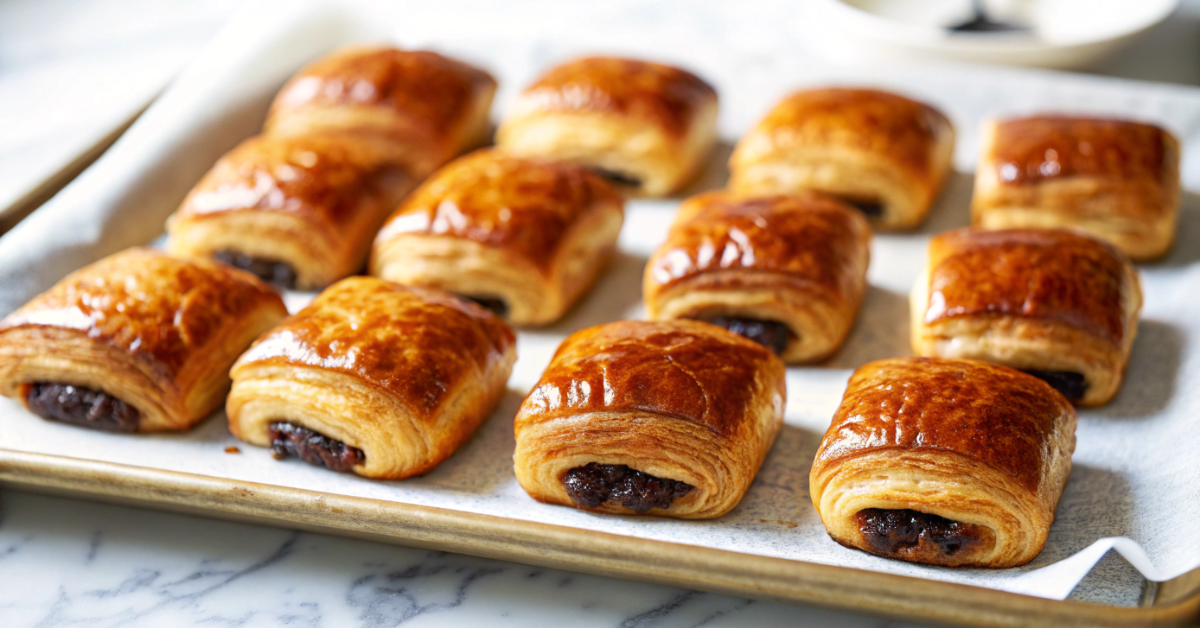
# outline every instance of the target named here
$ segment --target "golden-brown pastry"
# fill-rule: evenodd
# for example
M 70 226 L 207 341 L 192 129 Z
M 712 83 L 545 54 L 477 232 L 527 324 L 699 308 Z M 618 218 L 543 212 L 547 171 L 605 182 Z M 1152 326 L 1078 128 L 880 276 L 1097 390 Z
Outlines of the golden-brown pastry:
M 272 448 L 277 458 L 292 456 L 337 471 L 349 471 L 370 478 L 399 479 L 430 471 L 462 445 L 489 416 L 503 394 L 515 357 L 515 337 L 504 322 L 483 308 L 444 293 L 366 277 L 346 278 L 321 293 L 310 305 L 263 336 L 232 368 L 233 385 L 226 406 L 231 432 L 246 443 Z
M 19 400 L 34 413 L 47 419 L 114 432 L 185 430 L 218 409 L 230 384 L 229 367 L 254 339 L 286 316 L 286 309 L 278 294 L 249 274 L 206 260 L 181 260 L 150 249 L 134 248 L 111 256 L 74 272 L 0 322 L 0 394 Z
M 793 195 L 747 196 L 717 190 L 689 198 L 681 206 L 665 242 L 654 253 L 646 266 L 643 289 L 648 318 L 660 320 L 686 318 L 703 320 L 732 330 L 772 349 L 787 362 L 810 362 L 829 356 L 840 346 L 853 324 L 865 290 L 871 232 L 860 212 L 828 196 L 807 192 Z
M 393 214 L 375 240 L 370 266 L 371 274 L 400 283 L 432 287 L 470 298 L 521 325 L 548 324 L 563 315 L 597 278 L 614 250 L 623 219 L 623 199 L 607 182 L 580 165 L 512 156 L 486 148 L 452 162 L 424 183 Z
M 496 143 L 505 150 L 520 155 L 566 160 L 590 166 L 634 194 L 663 197 L 688 182 L 708 156 L 716 140 L 717 94 L 713 88 L 697 76 L 676 67 L 656 63 L 609 57 L 590 57 L 571 61 L 550 69 L 520 95 L 497 130 Z
M 622 321 L 582 330 L 565 339 L 515 419 L 516 450 L 513 461 L 518 482 L 535 500 L 600 512 L 650 514 L 692 519 L 715 518 L 731 510 L 744 496 L 780 429 L 786 395 L 783 363 L 763 346 L 715 326 L 691 320 L 658 321 Z
M 985 230 L 962 229 L 941 234 L 930 242 L 926 270 L 917 281 L 911 295 L 912 346 L 916 355 L 987 360 L 1018 369 L 1044 379 L 1077 405 L 1091 406 L 1105 403 L 1118 391 L 1136 333 L 1142 300 L 1138 275 L 1120 250 L 1084 234 L 1065 230 Z
M 1070 470 L 1075 443 L 1076 412 L 1064 397 L 1040 380 L 1003 366 L 968 360 L 902 358 L 872 362 L 857 369 L 817 453 L 810 475 L 810 496 L 830 536 L 840 544 L 889 558 L 944 566 L 1011 567 L 1027 563 L 1042 551 Z
M 953 126 L 943 114 L 931 106 L 880 90 L 829 88 L 796 92 L 785 98 L 739 141 L 730 160 L 732 190 L 755 194 L 789 193 L 804 190 L 815 190 L 835 195 L 861 209 L 877 228 L 893 230 L 913 228 L 923 220 L 938 195 L 950 167 L 955 135 Z
M 1080 229 L 1115 245 L 1132 258 L 1142 261 L 1157 258 L 1169 251 L 1175 234 L 1180 198 L 1180 150 L 1178 141 L 1168 132 L 1154 125 L 1120 120 L 1057 116 L 1039 116 L 988 122 L 983 127 L 981 160 L 977 172 L 972 205 L 973 224 L 987 229 L 1068 227 Z

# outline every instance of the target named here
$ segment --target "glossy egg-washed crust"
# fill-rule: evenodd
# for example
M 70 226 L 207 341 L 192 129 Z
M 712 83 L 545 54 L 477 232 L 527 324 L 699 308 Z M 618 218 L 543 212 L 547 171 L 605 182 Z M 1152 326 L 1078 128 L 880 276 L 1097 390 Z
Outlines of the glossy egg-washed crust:
M 718 190 L 689 198 L 682 205 L 665 242 L 655 251 L 646 267 L 643 291 L 649 319 L 736 317 L 784 323 L 792 333 L 781 356 L 787 363 L 820 360 L 838 348 L 851 328 L 865 290 L 871 235 L 869 225 L 858 211 L 824 195 L 806 192 L 793 195 L 747 196 Z
M 522 92 L 497 131 L 497 145 L 517 154 L 569 160 L 639 179 L 642 184 L 631 187 L 633 192 L 650 196 L 662 196 L 680 187 L 692 177 L 712 149 L 716 136 L 717 93 L 709 84 L 690 72 L 669 65 L 614 57 L 587 57 L 564 63 L 550 69 Z
M 520 409 L 515 421 L 516 448 L 513 466 L 519 483 L 535 500 L 576 507 L 563 486 L 562 477 L 570 469 L 593 463 L 626 466 L 656 477 L 684 482 L 696 488 L 664 509 L 656 508 L 650 514 L 693 519 L 718 517 L 733 508 L 747 491 L 781 426 L 786 395 L 783 364 L 770 350 L 714 325 L 688 320 L 666 321 L 622 321 L 585 329 L 567 338 Z M 631 515 L 629 510 L 610 501 L 593 510 Z
M 1147 260 L 1163 256 L 1173 243 L 1180 201 L 1180 149 L 1178 140 L 1165 130 L 1155 125 L 1122 120 L 1058 116 L 1040 116 L 987 122 L 983 130 L 982 156 L 976 179 L 972 210 L 974 224 L 987 228 L 1036 227 L 1071 227 L 1084 230 L 1115 245 L 1134 259 Z
M 967 228 L 941 234 L 930 241 L 927 268 L 916 284 L 911 297 L 913 350 L 917 355 L 988 360 L 1023 370 L 1075 372 L 1083 375 L 1089 387 L 1079 405 L 1098 405 L 1107 402 L 1118 391 L 1136 333 L 1142 298 L 1137 272 L 1119 250 L 1090 236 L 1065 230 L 1022 229 L 989 231 Z
M 623 220 L 623 199 L 606 181 L 580 165 L 512 156 L 486 148 L 452 162 L 424 183 L 391 216 L 375 240 L 370 266 L 371 274 L 400 283 L 433 287 L 461 295 L 502 299 L 508 307 L 508 317 L 514 324 L 547 324 L 559 318 L 591 286 L 613 252 Z
M 914 510 L 981 527 L 983 542 L 935 563 L 951 566 L 1010 567 L 1030 562 L 1042 549 L 1070 471 L 1075 442 L 1076 412 L 1065 398 L 1043 381 L 1009 368 L 977 361 L 916 358 L 874 361 L 856 370 L 819 449 L 810 475 L 810 494 L 830 537 L 846 546 L 872 551 L 860 530 L 856 515 L 864 509 Z
M 892 93 L 867 89 L 827 88 L 795 92 L 782 100 L 740 140 L 730 159 L 730 188 L 743 193 L 772 194 L 812 190 L 824 192 L 852 200 L 882 203 L 882 216 L 873 220 L 874 226 L 885 229 L 908 229 L 920 224 L 937 197 L 951 165 L 955 131 L 945 115 L 928 105 Z
M 258 447 L 272 444 L 267 429 L 272 421 L 287 421 L 364 451 L 365 460 L 353 468 L 354 473 L 371 478 L 398 479 L 427 472 L 449 456 L 488 418 L 500 398 L 516 358 L 514 334 L 501 319 L 479 306 L 438 291 L 403 286 L 371 277 L 350 277 L 323 291 L 310 305 L 262 337 L 232 368 L 233 385 L 226 408 L 233 435 Z
M 74 272 L 0 322 L 0 393 L 24 403 L 31 384 L 39 382 L 70 384 L 103 392 L 139 410 L 138 431 L 186 430 L 219 407 L 229 386 L 228 368 L 256 337 L 288 314 L 280 297 L 253 276 L 211 261 L 178 259 L 150 249 L 134 248 L 108 257 Z

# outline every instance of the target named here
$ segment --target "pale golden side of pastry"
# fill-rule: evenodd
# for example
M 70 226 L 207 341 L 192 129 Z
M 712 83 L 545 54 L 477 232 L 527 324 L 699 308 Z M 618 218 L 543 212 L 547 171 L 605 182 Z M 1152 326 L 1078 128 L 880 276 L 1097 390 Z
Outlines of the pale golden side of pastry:
M 830 536 L 841 545 L 896 559 L 947 566 L 1003 568 L 1026 564 L 1042 551 L 1070 470 L 1075 443 L 1076 411 L 1064 397 L 1041 380 L 1006 367 L 970 360 L 902 358 L 872 362 L 859 368 L 850 379 L 845 395 L 817 452 L 810 476 L 810 496 Z
M 972 207 L 973 224 L 986 229 L 1023 228 L 1076 228 L 1111 243 L 1135 260 L 1154 260 L 1166 254 L 1174 241 L 1181 195 L 1179 142 L 1171 133 L 1155 125 L 1123 120 L 1049 115 L 986 121 L 983 127 L 981 160 L 977 170 Z
M 288 314 L 280 297 L 251 275 L 205 259 L 184 260 L 145 248 L 133 248 L 108 257 L 74 272 L 0 322 L 0 394 L 26 403 L 33 384 L 64 384 L 102 392 L 137 409 L 136 431 L 187 430 L 219 407 L 230 384 L 228 369 L 253 340 Z
M 828 193 L 865 208 L 875 228 L 887 230 L 911 229 L 922 222 L 937 197 L 950 170 L 955 138 L 954 129 L 948 118 L 934 107 L 891 93 L 871 89 L 823 88 L 796 92 L 784 98 L 739 141 L 730 159 L 730 188 L 742 193 L 775 194 L 811 190 Z
M 541 325 L 557 320 L 593 285 L 613 253 L 623 220 L 624 200 L 608 183 L 584 167 L 568 163 L 513 156 L 486 148 L 452 162 L 432 176 L 394 212 L 376 238 L 369 267 L 372 274 L 398 283 L 431 287 L 472 298 L 501 300 L 506 307 L 508 320 L 517 325 Z
M 506 114 L 496 133 L 497 146 L 513 154 L 571 161 L 595 168 L 633 194 L 654 197 L 671 194 L 692 179 L 708 157 L 716 141 L 717 93 L 709 84 L 690 72 L 669 65 L 614 57 L 585 57 L 554 66 L 523 91 Z
M 231 372 L 234 382 L 226 407 L 232 433 L 241 440 L 257 446 L 271 446 L 270 425 L 278 421 L 307 429 L 363 452 L 366 457 L 351 469 L 360 476 L 383 479 L 398 479 L 429 472 L 462 445 L 490 415 L 501 398 L 516 355 L 514 334 L 501 319 L 479 306 L 438 291 L 405 286 L 370 277 L 350 277 L 323 291 L 310 305 L 265 335 L 237 361 Z
M 1081 375 L 1087 386 L 1082 396 L 1071 399 L 1080 406 L 1106 404 L 1119 390 L 1136 335 L 1142 296 L 1138 274 L 1123 254 L 1114 247 L 1082 233 L 1063 230 L 1018 229 L 990 231 L 966 228 L 941 234 L 930 241 L 927 268 L 917 280 L 910 297 L 913 350 L 917 355 L 984 360 L 1031 372 Z
M 839 348 L 852 327 L 865 291 L 872 233 L 862 214 L 828 196 L 807 192 L 790 195 L 753 196 L 717 190 L 689 198 L 681 206 L 666 240 L 649 259 L 644 275 L 643 292 L 648 318 L 659 320 L 686 318 L 703 320 L 724 317 L 781 323 L 788 327 L 788 339 L 779 356 L 788 363 L 811 362 L 825 358 Z
M 649 510 L 649 514 L 689 519 L 715 518 L 729 512 L 744 496 L 779 431 L 786 397 L 783 363 L 766 348 L 716 326 L 691 320 L 615 322 L 579 331 L 565 340 L 516 416 L 514 467 L 518 481 L 531 497 L 542 502 L 584 508 L 570 497 L 563 481 L 566 473 L 590 464 L 619 465 L 665 480 L 687 483 L 692 489 L 665 507 Z M 587 510 L 630 515 L 631 510 L 609 500 Z

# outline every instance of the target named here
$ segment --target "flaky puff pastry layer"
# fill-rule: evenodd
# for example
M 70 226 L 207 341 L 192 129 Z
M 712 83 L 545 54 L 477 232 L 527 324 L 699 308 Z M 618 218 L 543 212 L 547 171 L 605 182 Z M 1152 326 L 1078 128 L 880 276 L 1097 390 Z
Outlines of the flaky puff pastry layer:
M 319 294 L 310 305 L 268 333 L 238 360 L 231 372 L 234 382 L 226 406 L 231 432 L 241 440 L 260 446 L 270 446 L 269 424 L 276 421 L 290 422 L 364 451 L 365 457 L 352 471 L 369 478 L 399 479 L 431 471 L 465 442 L 490 415 L 503 394 L 515 358 L 515 336 L 503 321 L 479 306 L 438 291 L 400 285 L 375 278 L 351 276 Z
M 783 99 L 759 123 L 740 140 L 730 159 L 730 188 L 743 193 L 772 194 L 811 190 L 828 193 L 850 201 L 881 205 L 882 215 L 871 220 L 874 227 L 889 230 L 911 229 L 922 221 L 937 197 L 950 168 L 956 132 L 950 122 L 937 108 L 894 94 L 870 89 L 825 88 L 796 92 Z
M 295 272 L 297 289 L 319 289 L 360 270 L 367 258 L 372 238 L 390 211 L 418 182 L 406 168 L 404 149 L 394 144 L 347 133 L 322 133 L 282 137 L 262 135 L 248 139 L 220 159 L 192 190 L 167 222 L 168 250 L 175 254 L 208 257 L 219 251 L 232 251 L 265 260 L 287 263 Z
M 1167 254 L 1174 240 L 1180 201 L 1180 147 L 1177 138 L 1155 125 L 1121 120 L 1057 116 L 1036 116 L 985 122 L 982 135 L 982 155 L 976 178 L 972 208 L 973 224 L 987 229 L 1068 227 L 1079 229 L 1115 245 L 1135 260 L 1152 260 Z
M 1075 442 L 1076 412 L 1063 396 L 1041 380 L 1005 367 L 976 361 L 915 358 L 874 361 L 856 370 L 818 451 L 810 476 L 811 499 L 832 539 L 846 546 L 905 560 L 950 566 L 1011 567 L 1027 563 L 1041 552 L 1070 472 Z M 975 527 L 977 541 L 937 557 L 922 556 L 909 546 L 891 554 L 879 551 L 865 535 L 857 514 L 868 509 L 919 511 Z
M 211 261 L 178 259 L 150 249 L 134 248 L 108 257 L 71 274 L 0 322 L 0 393 L 25 403 L 31 383 L 69 384 L 103 392 L 138 409 L 137 431 L 187 430 L 219 407 L 230 384 L 228 369 L 253 340 L 288 314 L 280 297 L 251 275 Z
M 355 133 L 395 143 L 405 157 L 407 169 L 418 181 L 460 153 L 483 143 L 489 131 L 489 112 L 496 85 L 494 78 L 481 69 L 430 51 L 412 51 L 386 47 L 354 47 L 335 52 L 302 69 L 280 90 L 269 111 L 264 131 L 273 135 L 292 135 L 334 131 Z
M 649 514 L 689 519 L 717 518 L 732 509 L 744 496 L 779 431 L 786 399 L 783 364 L 770 350 L 714 325 L 686 320 L 668 321 L 622 321 L 585 329 L 565 339 L 515 419 L 516 450 L 513 464 L 518 481 L 531 497 L 542 502 L 578 507 L 568 495 L 561 480 L 566 471 L 592 463 L 624 466 L 660 478 L 681 481 L 695 487 L 665 509 L 655 508 Z M 626 514 L 634 512 L 608 501 L 593 511 Z
M 452 162 L 419 187 L 388 220 L 376 238 L 370 263 L 371 274 L 403 284 L 430 286 L 468 297 L 502 299 L 508 307 L 508 320 L 518 325 L 539 325 L 556 321 L 589 289 L 612 255 L 623 220 L 623 199 L 607 182 L 580 165 L 511 156 L 494 150 L 481 150 Z
M 833 353 L 842 343 L 853 324 L 865 290 L 872 231 L 860 212 L 827 196 L 805 192 L 794 195 L 748 196 L 719 190 L 688 198 L 682 205 L 664 244 L 655 251 L 645 269 L 643 291 L 648 317 L 656 320 L 726 316 L 784 323 L 791 332 L 781 358 L 788 362 L 817 361 Z
M 576 162 L 610 174 L 631 193 L 647 196 L 664 196 L 680 188 L 695 175 L 716 142 L 717 92 L 701 78 L 679 68 L 651 62 L 610 57 L 587 57 L 564 63 L 549 70 L 521 93 L 497 130 L 496 141 L 502 149 L 518 155 L 543 157 Z
M 1020 229 L 991 231 L 962 229 L 941 234 L 930 241 L 927 265 L 910 295 L 913 352 L 920 356 L 979 359 L 1029 371 L 1052 371 L 1082 374 L 1088 386 L 1078 405 L 1091 406 L 1107 403 L 1119 389 L 1136 335 L 1142 296 L 1138 274 L 1122 253 L 1112 246 L 1084 234 L 1063 230 Z

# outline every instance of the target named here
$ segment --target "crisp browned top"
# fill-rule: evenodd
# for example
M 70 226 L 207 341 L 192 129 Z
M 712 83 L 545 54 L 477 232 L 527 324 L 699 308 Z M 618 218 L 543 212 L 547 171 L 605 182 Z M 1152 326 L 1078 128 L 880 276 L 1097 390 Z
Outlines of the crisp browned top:
M 1130 270 L 1128 260 L 1109 244 L 1072 231 L 1025 229 L 986 231 L 967 228 L 940 234 L 931 241 L 929 249 L 930 278 L 928 307 L 925 314 L 925 324 L 931 324 L 964 316 L 999 315 L 1041 318 L 1059 321 L 1119 345 L 1126 334 L 1123 295 Z
M 240 359 L 234 370 L 253 364 L 303 365 L 345 373 L 395 394 L 401 400 L 431 415 L 465 379 L 485 372 L 491 365 L 502 360 L 515 343 L 515 335 L 503 321 L 483 308 L 439 291 L 403 286 L 375 278 L 357 276 L 344 279 L 325 290 L 308 306 L 268 333 Z
M 495 89 L 496 81 L 485 71 L 430 51 L 409 51 L 390 48 L 354 48 L 331 54 L 302 69 L 280 91 L 271 107 L 270 116 L 307 105 L 351 105 L 383 108 L 399 114 L 441 138 L 450 133 L 471 110 L 474 100 L 481 91 Z
M 514 251 L 542 269 L 548 269 L 567 233 L 584 215 L 601 208 L 623 210 L 623 199 L 607 182 L 587 169 L 573 164 L 507 156 L 496 150 L 480 150 L 457 160 L 441 169 L 407 198 L 382 229 L 377 241 L 382 242 L 401 234 L 416 233 L 465 238 L 485 245 Z
M 771 196 L 741 196 L 719 190 L 689 198 L 680 206 L 679 215 L 666 240 L 649 261 L 649 277 L 662 288 L 713 270 L 740 269 L 783 274 L 801 284 L 848 297 L 861 282 L 869 254 L 870 228 L 861 213 L 829 197 L 815 193 Z
M 148 362 L 166 378 L 172 377 L 209 344 L 222 338 L 223 331 L 263 307 L 275 309 L 280 317 L 286 315 L 286 308 L 278 295 L 250 274 L 207 260 L 180 260 L 148 248 L 133 248 L 110 256 L 70 274 L 46 292 L 38 296 L 0 322 L 0 332 L 22 327 L 39 326 L 75 330 Z
M 928 358 L 901 358 L 870 362 L 855 371 L 818 452 L 815 465 L 825 467 L 843 458 L 879 450 L 942 450 L 977 460 L 1008 476 L 1033 492 L 1047 475 L 1058 444 L 1056 421 L 1065 414 L 1071 417 L 1067 428 L 1074 431 L 1075 411 L 1068 401 L 1044 381 L 1007 367 L 977 361 Z
M 682 136 L 687 133 L 696 113 L 718 97 L 715 89 L 694 74 L 673 66 L 643 61 L 611 57 L 589 57 L 575 60 L 551 68 L 524 91 L 518 108 L 524 111 L 579 111 L 612 112 L 639 118 L 655 124 L 671 135 Z
M 996 123 L 993 141 L 986 159 L 989 167 L 994 168 L 1000 182 L 1014 185 L 1039 183 L 1043 181 L 1078 176 L 1090 176 L 1119 180 L 1138 179 L 1170 184 L 1178 167 L 1176 152 L 1167 148 L 1172 141 L 1166 131 L 1154 125 L 1130 121 L 1059 116 L 1037 116 L 1005 120 Z
M 777 357 L 764 347 L 718 327 L 705 323 L 687 320 L 664 321 L 622 321 L 585 329 L 567 337 L 520 410 L 518 421 L 537 420 L 595 412 L 638 411 L 693 422 L 729 438 L 752 426 L 751 409 L 766 395 L 778 395 L 781 404 L 784 392 L 783 368 Z

